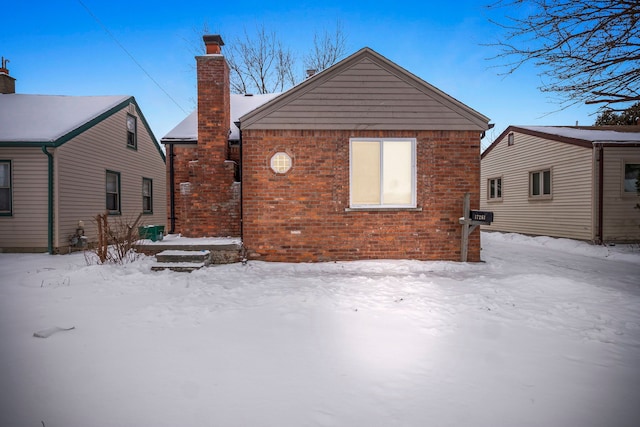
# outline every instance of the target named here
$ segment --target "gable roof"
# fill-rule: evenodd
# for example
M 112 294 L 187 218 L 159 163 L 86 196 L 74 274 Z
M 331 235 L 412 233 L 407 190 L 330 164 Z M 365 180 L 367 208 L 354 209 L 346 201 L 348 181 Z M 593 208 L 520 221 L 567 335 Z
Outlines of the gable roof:
M 45 146 L 55 147 L 59 146 L 124 108 L 131 104 L 135 105 L 138 115 L 163 159 L 164 154 L 139 107 L 134 97 L 130 96 L 70 96 L 19 94 L 0 94 L 0 146 Z
M 269 102 L 240 117 L 243 129 L 271 129 L 281 127 L 300 129 L 367 129 L 454 130 L 477 130 L 484 131 L 489 128 L 488 118 L 438 89 L 369 48 L 365 47 L 342 61 L 311 77 Z
M 229 140 L 239 140 L 240 136 L 240 132 L 235 123 L 243 115 L 247 113 L 280 95 L 279 93 L 272 93 L 270 94 L 251 95 L 249 94 L 230 94 L 230 131 Z M 198 118 L 197 109 L 191 113 L 161 139 L 161 142 L 165 144 L 176 143 L 193 143 L 197 142 L 198 134 Z
M 591 148 L 596 144 L 601 144 L 611 146 L 640 146 L 640 126 L 512 126 L 506 128 L 481 155 L 482 158 L 487 154 L 501 141 L 510 133 L 517 132 L 550 140 L 584 147 Z

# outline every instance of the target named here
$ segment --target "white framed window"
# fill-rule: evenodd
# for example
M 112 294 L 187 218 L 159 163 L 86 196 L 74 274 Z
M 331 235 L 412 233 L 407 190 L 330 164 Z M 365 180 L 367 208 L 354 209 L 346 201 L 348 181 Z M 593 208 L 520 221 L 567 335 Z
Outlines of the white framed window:
M 529 198 L 550 198 L 552 194 L 552 178 L 551 169 L 542 169 L 544 170 L 533 171 L 529 173 Z
M 350 143 L 350 208 L 416 208 L 416 138 L 351 138 Z
M 120 182 L 120 172 L 108 171 L 106 173 L 106 210 L 111 214 L 121 214 L 121 205 Z
M 623 191 L 625 195 L 631 195 L 640 193 L 640 162 L 634 163 L 628 162 L 624 162 Z
M 0 216 L 8 216 L 12 215 L 12 185 L 11 164 L 11 160 L 0 160 Z
M 148 178 L 143 178 L 142 183 L 142 195 L 143 213 L 153 213 L 153 189 L 152 180 Z
M 292 165 L 292 159 L 287 153 L 283 152 L 278 152 L 271 157 L 270 164 L 271 169 L 276 173 L 283 174 L 287 173 L 291 169 Z
M 137 148 L 137 121 L 136 117 L 130 114 L 127 114 L 127 119 L 126 123 L 127 129 L 127 146 L 131 148 Z
M 487 200 L 492 201 L 502 200 L 502 177 L 498 177 L 496 178 L 492 178 L 488 179 L 487 186 Z

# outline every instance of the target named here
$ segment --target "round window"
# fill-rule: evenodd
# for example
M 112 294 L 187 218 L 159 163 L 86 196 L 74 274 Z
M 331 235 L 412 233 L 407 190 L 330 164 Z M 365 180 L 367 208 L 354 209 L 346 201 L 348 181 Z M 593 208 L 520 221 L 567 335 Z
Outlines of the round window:
M 283 152 L 278 152 L 272 156 L 270 164 L 271 167 L 274 172 L 283 174 L 287 172 L 291 169 L 292 165 L 292 159 L 287 153 Z

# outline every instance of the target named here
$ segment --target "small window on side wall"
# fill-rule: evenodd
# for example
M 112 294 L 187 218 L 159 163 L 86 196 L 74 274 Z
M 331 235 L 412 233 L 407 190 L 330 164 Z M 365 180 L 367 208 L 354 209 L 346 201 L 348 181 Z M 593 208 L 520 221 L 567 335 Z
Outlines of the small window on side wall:
M 552 194 L 551 171 L 549 168 L 544 170 L 534 171 L 529 173 L 529 197 L 534 199 L 537 198 L 550 198 Z
M 12 191 L 11 168 L 11 161 L 5 160 L 0 160 L 0 216 L 8 216 L 12 215 Z
M 137 149 L 137 121 L 136 117 L 129 114 L 127 114 L 127 123 L 126 121 L 127 129 L 127 147 Z
M 487 200 L 492 201 L 502 200 L 502 178 L 501 177 L 497 178 L 489 178 L 487 186 Z
M 625 163 L 624 167 L 623 190 L 626 195 L 636 194 L 640 194 L 640 162 L 636 163 Z
M 153 195 L 152 180 L 147 178 L 143 178 L 142 191 L 143 213 L 153 213 Z
M 121 205 L 120 182 L 120 173 L 111 171 L 106 171 L 106 210 L 111 214 L 121 214 Z
M 291 169 L 292 165 L 292 159 L 287 153 L 283 152 L 278 152 L 272 156 L 270 162 L 270 166 L 273 171 L 278 174 L 285 174 Z

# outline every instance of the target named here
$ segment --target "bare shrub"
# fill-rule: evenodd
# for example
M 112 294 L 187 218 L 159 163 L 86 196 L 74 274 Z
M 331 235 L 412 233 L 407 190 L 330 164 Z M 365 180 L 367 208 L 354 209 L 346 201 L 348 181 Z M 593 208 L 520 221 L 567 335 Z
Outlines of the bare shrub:
M 107 212 L 94 216 L 97 226 L 97 242 L 95 246 L 85 252 L 85 257 L 89 264 L 95 262 L 99 264 L 122 264 L 133 261 L 139 257 L 139 254 L 134 250 L 134 246 L 139 239 L 138 227 L 143 214 L 141 212 L 134 221 L 130 221 L 125 218 L 109 216 Z

